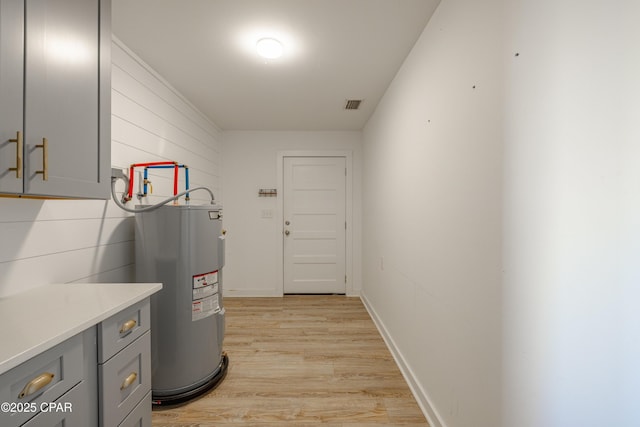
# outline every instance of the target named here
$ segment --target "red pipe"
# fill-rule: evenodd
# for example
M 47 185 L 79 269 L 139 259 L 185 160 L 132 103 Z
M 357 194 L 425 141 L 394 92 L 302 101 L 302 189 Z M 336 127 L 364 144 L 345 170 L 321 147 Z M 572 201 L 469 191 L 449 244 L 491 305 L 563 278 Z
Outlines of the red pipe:
M 177 163 L 176 162 L 174 169 L 174 196 L 177 195 L 178 191 L 178 172 L 179 168 Z
M 130 169 L 129 178 L 128 197 L 127 201 L 133 199 L 134 175 L 134 167 L 142 167 L 164 165 L 175 165 L 174 180 L 174 196 L 177 195 L 178 185 L 178 163 L 174 161 L 161 161 L 157 162 L 152 162 L 131 164 Z
M 131 200 L 133 196 L 133 190 L 134 182 L 133 184 L 134 178 L 134 165 L 130 165 L 129 181 L 127 201 Z
M 133 164 L 131 165 L 137 167 L 146 166 L 165 165 L 173 165 L 178 164 L 174 161 L 161 161 L 159 162 L 155 162 L 139 163 Z

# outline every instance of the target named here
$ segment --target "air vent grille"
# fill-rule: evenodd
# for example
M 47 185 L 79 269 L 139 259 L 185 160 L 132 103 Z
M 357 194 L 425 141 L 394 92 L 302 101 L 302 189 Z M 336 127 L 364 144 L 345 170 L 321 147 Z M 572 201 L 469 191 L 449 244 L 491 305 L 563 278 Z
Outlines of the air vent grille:
M 360 106 L 363 101 L 362 100 L 354 99 L 348 99 L 350 100 L 346 100 L 345 107 L 346 110 L 355 110 L 359 109 Z

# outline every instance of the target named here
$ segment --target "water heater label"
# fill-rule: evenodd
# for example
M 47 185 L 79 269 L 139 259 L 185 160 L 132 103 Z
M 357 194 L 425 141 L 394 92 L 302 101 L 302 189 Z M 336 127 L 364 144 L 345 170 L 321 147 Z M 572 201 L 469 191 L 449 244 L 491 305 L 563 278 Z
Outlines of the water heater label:
M 219 283 L 218 282 L 218 270 L 211 272 L 193 276 L 192 285 L 192 321 L 203 319 L 219 312 L 220 308 L 218 298 Z
M 217 295 L 215 295 L 196 301 L 192 301 L 192 321 L 196 321 L 210 316 L 219 312 L 220 308 Z
M 192 300 L 195 301 L 218 293 L 218 283 L 215 283 L 215 284 L 207 286 L 197 288 L 193 289 L 193 296 Z
M 195 289 L 218 283 L 218 271 L 217 271 L 196 275 L 193 276 L 193 289 Z

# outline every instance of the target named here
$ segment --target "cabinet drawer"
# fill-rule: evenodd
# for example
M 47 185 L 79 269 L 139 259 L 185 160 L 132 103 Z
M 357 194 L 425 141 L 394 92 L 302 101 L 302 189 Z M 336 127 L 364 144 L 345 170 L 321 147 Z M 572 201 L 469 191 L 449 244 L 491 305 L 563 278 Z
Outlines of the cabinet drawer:
M 120 312 L 108 319 L 102 322 L 98 327 L 98 353 L 99 363 L 104 363 L 118 352 L 144 334 L 150 327 L 150 307 L 149 298 L 148 298 Z
M 89 406 L 85 400 L 87 399 L 88 387 L 86 382 L 83 381 L 53 403 L 47 403 L 41 407 L 44 409 L 36 416 L 21 427 L 49 427 L 53 426 L 76 427 L 86 427 L 95 425 L 97 421 L 97 417 L 92 416 L 88 410 Z
M 118 427 L 151 427 L 152 408 L 151 393 L 152 392 L 148 392 L 147 394 L 139 404 L 134 409 L 122 422 Z
M 103 426 L 117 426 L 137 405 L 140 401 L 151 389 L 150 344 L 150 331 L 146 333 L 105 363 L 99 366 L 99 373 L 101 386 L 100 409 Z
M 7 426 L 20 425 L 36 414 L 42 402 L 53 402 L 81 381 L 83 376 L 84 352 L 82 334 L 79 334 L 56 346 L 38 355 L 0 376 L 0 402 L 6 402 L 24 407 L 28 404 L 30 409 L 38 409 L 34 412 L 0 412 L 0 426 Z

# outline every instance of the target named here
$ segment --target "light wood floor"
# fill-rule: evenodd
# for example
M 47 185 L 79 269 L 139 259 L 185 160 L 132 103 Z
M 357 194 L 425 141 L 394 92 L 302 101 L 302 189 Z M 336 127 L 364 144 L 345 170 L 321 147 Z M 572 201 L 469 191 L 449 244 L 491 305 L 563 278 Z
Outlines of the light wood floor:
M 225 298 L 227 325 L 224 346 L 230 360 L 227 377 L 217 388 L 208 394 L 181 407 L 153 410 L 153 427 L 182 426 L 200 427 L 227 426 L 309 426 L 344 427 L 387 426 L 423 427 L 428 425 L 393 359 L 359 298 L 339 296 L 289 296 L 282 298 Z

